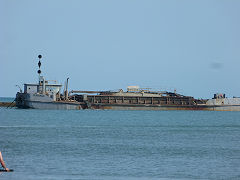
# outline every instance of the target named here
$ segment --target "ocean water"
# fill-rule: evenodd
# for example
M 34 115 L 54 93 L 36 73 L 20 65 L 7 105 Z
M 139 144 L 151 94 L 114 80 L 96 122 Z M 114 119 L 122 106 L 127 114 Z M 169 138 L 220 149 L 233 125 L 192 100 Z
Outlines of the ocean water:
M 26 110 L 11 108 L 13 109 L 0 108 L 0 146 L 5 162 L 9 168 L 14 169 L 14 172 L 0 174 L 0 180 L 108 180 L 113 179 L 128 180 L 144 179 L 148 180 L 163 179 L 212 179 L 216 180 L 223 179 L 240 179 L 240 112 L 218 112 L 196 111 L 122 111 L 100 110 L 65 111 L 61 110 L 36 110 L 30 109 Z
M 13 102 L 15 98 L 11 97 L 0 97 L 0 102 Z

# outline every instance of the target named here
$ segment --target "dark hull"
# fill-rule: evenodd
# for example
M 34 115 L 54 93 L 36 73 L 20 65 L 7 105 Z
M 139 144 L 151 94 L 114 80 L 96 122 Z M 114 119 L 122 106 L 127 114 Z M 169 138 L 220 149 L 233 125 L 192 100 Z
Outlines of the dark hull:
M 187 105 L 183 106 L 175 105 L 141 105 L 123 104 L 119 105 L 121 104 L 91 104 L 91 107 L 88 109 L 95 109 L 112 110 L 207 110 L 206 107 L 207 106 L 199 105 Z
M 23 109 L 29 109 L 27 108 L 38 109 L 49 109 L 73 110 L 77 110 L 82 109 L 82 107 L 83 103 L 78 102 L 66 101 L 46 101 L 46 99 L 42 98 L 43 99 L 41 102 L 41 98 L 36 99 L 31 96 L 28 95 L 30 94 L 22 93 L 17 93 L 16 98 L 16 107 Z

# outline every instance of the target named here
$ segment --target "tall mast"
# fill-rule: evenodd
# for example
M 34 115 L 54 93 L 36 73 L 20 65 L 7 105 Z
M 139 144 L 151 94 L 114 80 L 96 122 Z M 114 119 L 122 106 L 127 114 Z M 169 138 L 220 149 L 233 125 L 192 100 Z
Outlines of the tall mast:
M 41 65 L 41 61 L 40 61 L 42 57 L 42 55 L 38 55 L 39 60 L 38 64 L 39 70 L 37 72 L 39 75 L 39 86 L 40 84 L 40 80 L 41 70 L 40 69 Z
M 40 70 L 41 66 L 41 61 L 40 61 L 42 57 L 42 55 L 38 55 L 39 60 L 38 64 L 39 70 L 37 71 L 39 75 L 39 87 L 41 84 L 41 80 L 42 82 L 42 94 L 45 94 L 45 80 L 43 76 L 41 76 L 41 68 Z

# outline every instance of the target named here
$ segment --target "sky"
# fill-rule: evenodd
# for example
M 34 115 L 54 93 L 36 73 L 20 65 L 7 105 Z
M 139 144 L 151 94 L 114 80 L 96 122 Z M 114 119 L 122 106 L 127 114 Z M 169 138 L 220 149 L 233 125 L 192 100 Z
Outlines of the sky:
M 62 84 L 69 76 L 69 90 L 111 90 L 124 89 L 128 86 L 137 85 L 143 88 L 153 88 L 153 90 L 165 90 L 172 91 L 176 89 L 178 93 L 197 98 L 212 98 L 214 93 L 225 93 L 227 97 L 240 96 L 239 70 L 240 64 L 240 10 L 240 0 L 107 0 L 0 0 L 0 78 L 1 82 L 0 89 L 0 97 L 14 97 L 18 89 L 16 85 L 23 87 L 23 83 L 30 83 L 39 81 L 37 71 L 38 55 L 42 54 L 42 74 L 49 80 L 57 80 Z

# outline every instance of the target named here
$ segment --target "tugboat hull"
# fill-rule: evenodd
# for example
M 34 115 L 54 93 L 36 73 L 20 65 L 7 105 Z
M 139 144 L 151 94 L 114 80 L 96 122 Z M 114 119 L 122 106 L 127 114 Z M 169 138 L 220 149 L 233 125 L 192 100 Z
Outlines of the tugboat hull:
M 52 101 L 46 97 L 42 96 L 40 99 L 39 96 L 35 96 L 30 94 L 24 93 L 17 93 L 16 98 L 16 107 L 25 109 L 29 108 L 36 109 L 52 109 L 73 110 L 77 110 L 82 109 L 82 104 L 80 103 L 75 102 L 57 101 Z

